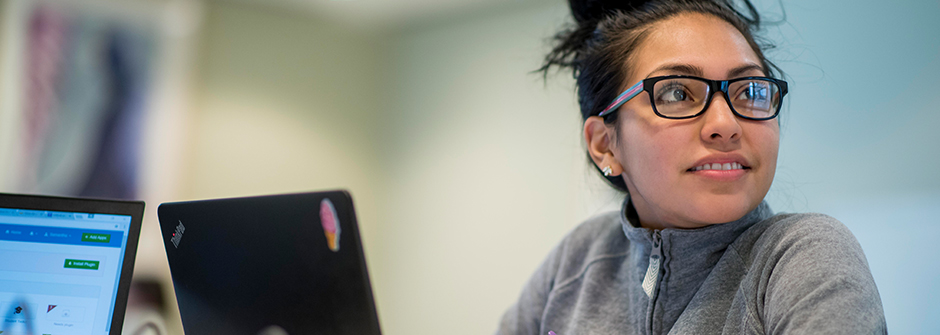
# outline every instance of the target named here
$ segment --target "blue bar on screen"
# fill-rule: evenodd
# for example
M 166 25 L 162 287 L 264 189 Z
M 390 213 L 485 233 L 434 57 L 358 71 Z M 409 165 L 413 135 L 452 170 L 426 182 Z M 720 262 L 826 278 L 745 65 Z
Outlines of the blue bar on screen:
M 121 248 L 123 243 L 123 231 L 115 230 L 83 229 L 25 225 L 13 224 L 4 224 L 0 223 L 0 241 L 32 242 L 88 246 L 110 247 Z M 102 241 L 106 235 L 107 241 Z M 100 241 L 93 241 L 96 239 Z

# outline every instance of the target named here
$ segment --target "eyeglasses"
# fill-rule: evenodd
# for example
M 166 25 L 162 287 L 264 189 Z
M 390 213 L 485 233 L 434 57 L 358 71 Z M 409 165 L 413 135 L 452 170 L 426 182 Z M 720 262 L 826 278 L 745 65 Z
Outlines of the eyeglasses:
M 725 99 L 733 113 L 739 117 L 750 120 L 771 120 L 779 114 L 782 98 L 786 95 L 788 88 L 786 81 L 765 77 L 745 77 L 720 81 L 690 76 L 673 75 L 647 78 L 634 85 L 622 93 L 606 108 L 597 115 L 602 117 L 612 114 L 622 105 L 643 91 L 648 93 L 655 114 L 666 119 L 685 119 L 699 116 L 707 110 L 715 92 L 723 92 Z

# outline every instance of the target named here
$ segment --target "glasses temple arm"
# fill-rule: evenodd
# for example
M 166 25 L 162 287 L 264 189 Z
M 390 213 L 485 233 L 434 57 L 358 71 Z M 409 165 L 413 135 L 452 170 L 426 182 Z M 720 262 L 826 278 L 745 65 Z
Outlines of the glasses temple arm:
M 607 115 L 611 113 L 644 90 L 643 81 L 640 81 L 634 85 L 629 88 L 618 96 L 611 104 L 597 115 L 602 117 Z

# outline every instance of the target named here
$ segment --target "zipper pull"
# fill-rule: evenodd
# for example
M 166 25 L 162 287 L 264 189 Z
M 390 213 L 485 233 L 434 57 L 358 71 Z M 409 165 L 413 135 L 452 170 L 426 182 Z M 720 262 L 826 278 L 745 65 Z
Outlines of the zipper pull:
M 653 244 L 650 256 L 649 265 L 642 284 L 642 288 L 649 298 L 652 299 L 653 291 L 657 283 L 659 275 L 662 258 L 662 239 L 659 230 L 653 232 Z

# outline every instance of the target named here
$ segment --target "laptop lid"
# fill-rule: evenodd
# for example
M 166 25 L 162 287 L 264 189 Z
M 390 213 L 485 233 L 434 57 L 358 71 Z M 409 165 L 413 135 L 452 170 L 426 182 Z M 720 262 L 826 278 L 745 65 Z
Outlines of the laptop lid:
M 143 202 L 6 194 L 0 193 L 0 314 L 0 334 L 72 334 L 117 335 L 121 333 L 144 208 Z
M 360 335 L 381 334 L 351 197 L 346 191 L 322 192 L 160 204 L 158 213 L 184 330 L 189 334 L 332 334 L 353 334 Z

